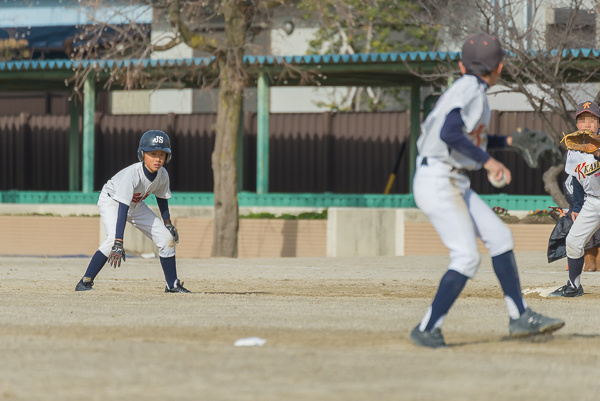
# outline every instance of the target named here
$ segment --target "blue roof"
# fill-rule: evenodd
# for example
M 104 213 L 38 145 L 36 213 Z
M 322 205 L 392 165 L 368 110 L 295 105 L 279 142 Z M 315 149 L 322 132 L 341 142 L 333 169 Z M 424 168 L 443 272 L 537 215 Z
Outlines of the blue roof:
M 332 54 L 320 55 L 288 56 L 244 56 L 244 63 L 248 66 L 274 66 L 286 64 L 300 65 L 345 64 L 355 65 L 360 64 L 380 64 L 412 62 L 416 63 L 428 61 L 455 61 L 460 60 L 460 52 L 404 52 L 400 53 L 384 53 L 341 55 Z M 112 69 L 113 67 L 136 66 L 140 65 L 146 68 L 185 66 L 206 66 L 214 62 L 214 57 L 199 58 L 175 59 L 138 59 L 116 60 L 88 60 L 82 61 L 60 60 L 41 60 L 0 62 L 0 71 L 53 70 L 74 70 L 91 66 L 103 69 Z M 583 59 L 600 57 L 600 49 L 568 49 L 563 51 L 563 57 L 571 57 Z M 550 53 L 555 56 L 555 50 Z
M 407 52 L 405 53 L 377 53 L 371 54 L 337 55 L 275 56 L 270 55 L 264 56 L 244 56 L 244 63 L 248 66 L 271 66 L 287 64 L 307 64 L 311 65 L 330 64 L 368 64 L 431 61 L 453 61 L 459 59 L 460 54 L 456 52 Z M 135 66 L 139 65 L 152 68 L 161 67 L 188 66 L 196 66 L 209 65 L 214 61 L 214 57 L 178 59 L 138 59 L 116 60 L 88 60 L 82 61 L 60 60 L 41 60 L 0 62 L 0 71 L 47 70 L 62 70 L 84 68 L 95 66 L 101 69 L 126 66 Z

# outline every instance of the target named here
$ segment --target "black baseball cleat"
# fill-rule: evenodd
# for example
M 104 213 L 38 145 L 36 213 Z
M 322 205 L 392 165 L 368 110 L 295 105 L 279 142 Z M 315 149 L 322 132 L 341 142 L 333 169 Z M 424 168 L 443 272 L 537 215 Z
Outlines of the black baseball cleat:
M 578 288 L 574 288 L 568 280 L 566 285 L 559 288 L 553 292 L 548 295 L 548 297 L 578 297 L 584 295 L 584 290 L 580 284 Z
M 441 328 L 434 328 L 434 330 L 430 332 L 429 331 L 421 332 L 419 329 L 419 324 L 413 330 L 410 335 L 410 340 L 416 345 L 422 347 L 434 348 L 438 348 L 445 347 L 446 345 L 441 332 Z
M 183 288 L 183 282 L 179 282 L 179 280 L 176 280 L 174 288 L 172 288 L 170 289 L 167 285 L 165 288 L 165 293 L 193 293 L 185 288 L 184 286 Z
M 93 290 L 93 279 L 84 276 L 76 286 L 75 291 L 86 291 Z
M 564 320 L 547 317 L 533 311 L 528 307 L 518 319 L 510 319 L 509 328 L 510 336 L 515 337 L 521 337 L 545 333 L 548 334 L 563 327 L 565 324 Z

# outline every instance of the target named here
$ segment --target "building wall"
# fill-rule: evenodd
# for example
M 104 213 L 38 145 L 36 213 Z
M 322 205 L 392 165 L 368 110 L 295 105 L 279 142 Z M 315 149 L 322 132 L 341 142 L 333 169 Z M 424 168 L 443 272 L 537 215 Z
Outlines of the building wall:
M 396 113 L 315 113 L 311 114 L 283 113 L 271 115 L 269 127 L 269 188 L 272 193 L 382 193 L 396 160 L 400 158 L 399 168 L 391 193 L 409 193 L 409 153 L 407 149 L 410 119 L 407 112 Z M 215 114 L 153 115 L 104 115 L 97 112 L 96 119 L 94 174 L 94 190 L 100 190 L 103 184 L 119 170 L 137 161 L 136 152 L 141 134 L 148 129 L 161 129 L 170 135 L 174 157 L 166 167 L 170 174 L 172 191 L 181 192 L 210 192 L 213 188 L 213 176 L 211 160 L 215 137 L 214 132 Z M 32 116 L 22 115 L 0 117 L 0 183 L 0 190 L 69 190 L 69 116 Z M 490 153 L 514 172 L 523 172 L 514 176 L 512 184 L 500 190 L 490 186 L 485 170 L 469 173 L 473 189 L 482 194 L 494 194 L 498 193 L 540 195 L 545 194 L 541 175 L 550 166 L 544 161 L 538 169 L 529 169 L 522 158 L 515 153 L 501 149 Z M 241 190 L 254 192 L 256 188 L 256 113 L 244 113 L 243 168 L 239 170 L 243 178 Z M 518 126 L 544 130 L 541 120 L 532 112 L 492 112 L 490 134 L 511 134 Z M 565 125 L 557 115 L 547 114 L 559 132 L 566 131 Z

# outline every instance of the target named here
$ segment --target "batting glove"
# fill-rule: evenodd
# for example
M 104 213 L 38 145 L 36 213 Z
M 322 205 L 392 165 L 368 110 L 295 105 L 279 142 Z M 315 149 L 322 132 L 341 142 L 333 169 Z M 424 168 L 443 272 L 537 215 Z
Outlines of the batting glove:
M 121 263 L 121 258 L 125 262 L 126 260 L 125 251 L 123 247 L 123 241 L 119 239 L 115 239 L 115 241 L 110 254 L 108 258 L 108 263 L 115 268 L 120 267 Z
M 166 224 L 165 226 L 169 231 L 173 237 L 175 242 L 178 243 L 179 243 L 179 236 L 178 231 L 173 224 Z

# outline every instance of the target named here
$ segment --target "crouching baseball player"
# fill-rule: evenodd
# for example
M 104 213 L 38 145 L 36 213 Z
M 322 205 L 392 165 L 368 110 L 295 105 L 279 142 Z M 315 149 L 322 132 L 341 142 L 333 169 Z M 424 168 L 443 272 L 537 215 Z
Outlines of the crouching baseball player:
M 580 199 L 585 195 L 585 200 L 579 212 L 574 208 L 572 213 L 574 221 L 566 240 L 566 250 L 569 273 L 569 279 L 566 284 L 548 295 L 562 297 L 579 297 L 585 293 L 580 281 L 585 259 L 585 246 L 594 234 L 600 227 L 600 161 L 600 137 L 599 133 L 600 121 L 600 108 L 594 101 L 579 103 L 576 113 L 576 122 L 578 131 L 568 135 L 564 138 L 568 149 L 565 172 L 572 176 L 574 197 L 576 192 L 581 192 Z
M 140 141 L 137 154 L 140 163 L 136 163 L 122 170 L 112 177 L 104 186 L 99 197 L 98 206 L 107 236 L 92 258 L 83 277 L 76 286 L 76 291 L 92 290 L 95 278 L 107 261 L 115 268 L 121 266 L 121 259 L 125 262 L 125 251 L 123 245 L 123 237 L 126 221 L 141 231 L 158 246 L 160 259 L 166 282 L 165 293 L 190 293 L 177 278 L 175 255 L 175 243 L 179 243 L 179 236 L 176 228 L 171 224 L 168 201 L 171 196 L 168 172 L 162 166 L 171 159 L 170 139 L 165 132 L 155 130 L 145 132 Z M 151 194 L 155 194 L 162 220 L 151 211 L 144 201 Z
M 564 325 L 564 321 L 546 317 L 531 310 L 523 299 L 513 249 L 514 245 L 512 233 L 488 205 L 471 189 L 466 170 L 486 169 L 491 182 L 504 180 L 510 184 L 510 171 L 486 152 L 488 145 L 504 146 L 511 145 L 512 138 L 486 136 L 491 114 L 486 96 L 486 90 L 498 81 L 502 67 L 503 51 L 497 38 L 483 33 L 469 36 L 463 45 L 460 69 L 463 74 L 439 99 L 434 109 L 421 126 L 422 132 L 417 144 L 419 153 L 414 181 L 414 196 L 416 204 L 428 218 L 444 244 L 450 251 L 450 263 L 432 303 L 422 320 L 409 335 L 412 342 L 419 346 L 434 348 L 446 346 L 440 329 L 445 316 L 463 289 L 468 279 L 473 278 L 480 264 L 480 256 L 476 237 L 480 238 L 489 250 L 493 267 L 503 290 L 510 318 L 509 331 L 512 336 L 524 336 L 557 330 Z

